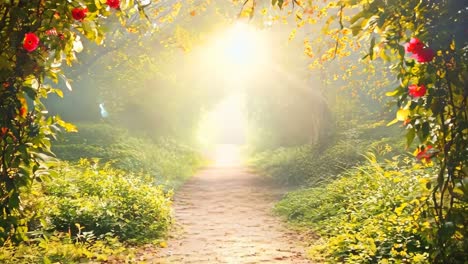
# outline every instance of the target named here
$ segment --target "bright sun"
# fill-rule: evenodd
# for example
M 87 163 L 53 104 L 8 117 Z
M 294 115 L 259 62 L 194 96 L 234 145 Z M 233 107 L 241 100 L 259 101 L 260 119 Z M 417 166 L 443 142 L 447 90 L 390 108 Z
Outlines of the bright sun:
M 218 67 L 222 67 L 223 71 L 222 73 L 228 80 L 234 73 L 239 78 L 247 78 L 260 69 L 262 64 L 266 63 L 268 56 L 266 56 L 267 47 L 263 32 L 251 25 L 244 22 L 237 22 L 226 30 L 213 35 L 213 39 L 206 48 L 205 55 L 209 56 L 209 61 Z
M 257 57 L 260 53 L 259 39 L 256 33 L 254 28 L 244 23 L 238 22 L 231 28 L 226 32 L 224 38 L 221 39 L 221 43 L 223 50 L 224 55 L 228 63 L 233 63 L 239 65 L 243 65 L 248 64 L 254 62 L 258 59 Z

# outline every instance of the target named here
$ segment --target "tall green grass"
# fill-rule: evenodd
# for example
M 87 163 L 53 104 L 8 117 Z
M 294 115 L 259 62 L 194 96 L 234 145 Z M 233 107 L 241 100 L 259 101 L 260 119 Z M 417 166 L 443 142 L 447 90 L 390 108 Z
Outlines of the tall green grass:
M 282 147 L 275 149 L 253 154 L 248 162 L 250 166 L 266 176 L 281 184 L 290 185 L 305 185 L 312 186 L 330 181 L 336 178 L 336 176 L 348 169 L 358 165 L 365 161 L 364 155 L 370 151 L 378 153 L 381 160 L 390 158 L 394 155 L 404 153 L 403 141 L 390 134 L 395 130 L 383 130 L 381 125 L 376 127 L 345 130 L 328 139 L 328 141 L 312 145 L 305 145 L 294 147 Z
M 156 183 L 165 185 L 168 188 L 176 188 L 182 184 L 185 180 L 195 173 L 198 168 L 204 164 L 204 160 L 198 152 L 171 139 L 162 139 L 154 140 L 144 137 L 137 137 L 132 135 L 126 130 L 106 124 L 78 124 L 79 132 L 64 134 L 53 146 L 53 151 L 59 159 L 63 160 L 76 162 L 83 158 L 95 160 L 99 160 L 99 163 L 110 163 L 112 167 L 131 172 L 142 172 L 152 175 Z

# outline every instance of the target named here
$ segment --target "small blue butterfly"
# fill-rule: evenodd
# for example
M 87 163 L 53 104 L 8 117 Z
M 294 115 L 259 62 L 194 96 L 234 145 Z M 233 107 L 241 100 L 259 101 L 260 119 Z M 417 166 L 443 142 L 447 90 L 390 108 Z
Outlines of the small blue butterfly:
M 104 105 L 105 104 L 101 103 L 99 105 L 100 110 L 100 114 L 102 118 L 106 118 L 110 115 L 109 114 L 104 107 Z

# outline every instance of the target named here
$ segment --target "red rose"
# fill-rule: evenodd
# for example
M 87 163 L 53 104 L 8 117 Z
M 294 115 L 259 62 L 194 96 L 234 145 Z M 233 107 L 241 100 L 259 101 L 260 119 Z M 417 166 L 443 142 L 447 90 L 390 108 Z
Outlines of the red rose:
M 424 84 L 419 85 L 413 84 L 408 87 L 409 95 L 414 98 L 418 98 L 421 97 L 425 95 L 427 90 Z
M 416 38 L 412 38 L 409 43 L 406 43 L 405 46 L 406 52 L 411 53 L 418 53 L 424 48 L 424 44 L 418 39 Z
M 37 49 L 37 48 L 39 44 L 39 39 L 37 35 L 33 33 L 26 33 L 23 42 L 23 47 L 26 51 L 31 52 Z
M 107 0 L 107 2 L 106 2 L 109 7 L 111 8 L 118 9 L 120 5 L 120 0 Z
M 412 58 L 416 59 L 419 63 L 431 62 L 435 56 L 435 52 L 431 49 L 429 48 L 425 48 L 420 51 L 419 52 L 412 55 Z
M 418 39 L 416 38 L 412 38 L 409 43 L 405 43 L 405 48 L 406 52 L 411 53 L 413 53 L 412 58 L 416 59 L 419 63 L 423 63 L 432 61 L 435 56 L 435 51 L 427 47 L 425 48 L 423 43 Z
M 82 21 L 86 16 L 86 12 L 87 14 L 88 10 L 89 9 L 85 8 L 76 7 L 72 9 L 72 16 L 75 20 Z

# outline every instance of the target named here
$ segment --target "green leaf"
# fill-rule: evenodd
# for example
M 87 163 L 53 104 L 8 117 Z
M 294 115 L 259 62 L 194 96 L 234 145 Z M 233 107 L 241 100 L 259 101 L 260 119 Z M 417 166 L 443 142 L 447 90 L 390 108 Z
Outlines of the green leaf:
M 43 259 L 43 264 L 52 264 L 52 261 L 46 256 L 44 256 Z
M 283 7 L 284 1 L 285 0 L 278 0 L 278 5 L 281 9 Z
M 409 147 L 412 143 L 416 135 L 415 129 L 414 128 L 410 128 L 412 129 L 409 129 L 406 135 L 406 147 Z
M 353 25 L 355 26 L 351 26 L 351 28 L 353 36 L 357 36 L 360 32 L 362 30 L 362 26 L 360 25 Z
M 51 91 L 61 98 L 63 98 L 64 94 L 63 96 L 63 91 L 59 89 L 54 89 Z
M 368 14 L 368 11 L 366 10 L 364 10 L 360 12 L 355 15 L 350 19 L 350 23 L 352 24 L 356 23 L 359 19 L 364 17 L 366 17 L 364 16 Z
M 404 58 L 405 54 L 405 48 L 402 46 L 398 46 L 398 50 L 400 57 Z
M 420 129 L 421 133 L 420 139 L 422 143 L 424 143 L 428 137 L 430 133 L 430 126 L 428 122 L 424 122 L 422 125 L 421 130 Z

